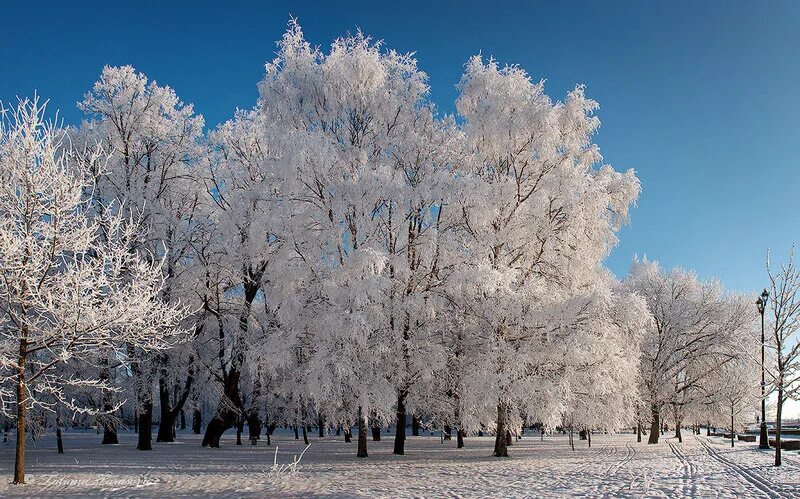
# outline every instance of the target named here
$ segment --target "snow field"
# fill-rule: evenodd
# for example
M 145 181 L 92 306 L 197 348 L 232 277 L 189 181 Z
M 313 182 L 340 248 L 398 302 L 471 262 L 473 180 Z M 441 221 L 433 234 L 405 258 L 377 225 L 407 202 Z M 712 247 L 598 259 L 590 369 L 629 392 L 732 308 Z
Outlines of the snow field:
M 303 458 L 298 473 L 275 476 L 269 474 L 277 444 L 279 463 L 288 463 L 306 447 L 289 432 L 277 430 L 270 446 L 234 445 L 234 434 L 227 434 L 220 449 L 201 449 L 199 435 L 180 434 L 178 444 L 156 444 L 150 453 L 135 450 L 135 434 L 121 433 L 119 446 L 101 446 L 99 434 L 70 432 L 65 435 L 66 454 L 58 456 L 52 436 L 29 445 L 27 486 L 10 485 L 13 463 L 13 445 L 0 445 L 0 496 L 119 497 L 209 496 L 222 497 L 489 497 L 800 497 L 800 454 L 786 451 L 782 469 L 771 466 L 773 453 L 758 451 L 754 444 L 738 443 L 734 449 L 722 438 L 687 435 L 682 444 L 673 438 L 665 438 L 657 445 L 636 442 L 634 434 L 594 435 L 591 449 L 585 441 L 577 441 L 574 453 L 563 435 L 525 437 L 510 448 L 510 459 L 491 458 L 493 437 L 469 437 L 465 449 L 455 449 L 455 441 L 441 444 L 438 436 L 408 437 L 406 456 L 392 456 L 392 437 L 386 434 L 381 442 L 368 441 L 370 458 L 355 458 L 355 442 L 346 445 L 340 436 L 310 437 L 311 446 Z

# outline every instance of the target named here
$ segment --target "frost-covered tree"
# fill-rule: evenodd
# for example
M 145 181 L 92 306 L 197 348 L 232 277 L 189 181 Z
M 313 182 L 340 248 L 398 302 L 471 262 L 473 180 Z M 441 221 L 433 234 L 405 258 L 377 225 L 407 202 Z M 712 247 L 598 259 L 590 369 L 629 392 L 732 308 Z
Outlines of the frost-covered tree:
M 255 438 L 260 434 L 260 418 L 258 409 L 262 401 L 261 383 L 257 368 L 249 369 L 245 362 L 250 348 L 264 348 L 263 334 L 274 330 L 278 325 L 276 312 L 280 305 L 270 293 L 271 287 L 282 287 L 284 277 L 279 272 L 285 260 L 281 253 L 284 247 L 286 225 L 289 221 L 282 170 L 286 168 L 289 147 L 280 131 L 258 110 L 237 112 L 234 119 L 222 124 L 211 134 L 210 141 L 213 152 L 206 182 L 215 204 L 213 216 L 215 227 L 212 242 L 218 268 L 213 300 L 207 302 L 208 320 L 212 325 L 206 329 L 209 338 L 216 338 L 212 359 L 206 364 L 218 366 L 211 371 L 219 386 L 219 404 L 206 430 L 202 446 L 218 447 L 220 437 L 239 420 L 246 418 Z M 261 358 L 266 362 L 274 361 L 268 353 Z M 251 404 L 246 408 L 245 392 L 249 394 Z
M 776 415 L 775 466 L 782 466 L 781 437 L 783 406 L 789 398 L 797 399 L 800 394 L 800 272 L 796 264 L 794 247 L 786 262 L 776 270 L 767 259 L 767 272 L 770 282 L 770 292 L 771 298 L 768 309 L 770 324 L 770 333 L 766 346 L 772 350 L 770 357 L 774 359 L 774 365 L 767 369 L 769 390 L 776 395 Z
M 168 303 L 186 295 L 194 283 L 186 281 L 187 270 L 193 263 L 193 248 L 205 224 L 202 205 L 208 203 L 208 196 L 199 179 L 197 164 L 205 151 L 202 145 L 204 120 L 195 114 L 192 105 L 185 105 L 169 86 L 161 86 L 130 66 L 114 67 L 106 66 L 92 88 L 78 106 L 88 117 L 76 137 L 89 144 L 99 144 L 111 154 L 103 168 L 95 171 L 95 206 L 99 211 L 119 209 L 136 220 L 143 236 L 131 250 L 141 250 L 164 261 L 165 285 L 159 298 Z M 139 422 L 139 449 L 150 450 L 153 405 L 153 380 L 158 380 L 160 414 L 157 441 L 173 441 L 175 420 L 187 398 L 193 379 L 193 355 L 190 349 L 150 356 L 134 348 L 128 353 L 135 361 L 131 366 L 134 376 Z M 182 394 L 173 400 L 172 395 L 176 388 Z M 121 205 L 114 204 L 117 199 L 124 201 Z
M 594 276 L 603 272 L 601 262 L 616 241 L 615 232 L 626 219 L 628 209 L 639 193 L 639 183 L 632 171 L 620 175 L 608 166 L 593 168 L 602 159 L 591 139 L 600 122 L 593 114 L 598 104 L 585 97 L 582 86 L 569 93 L 564 103 L 554 103 L 545 95 L 543 82 L 534 83 L 522 69 L 514 66 L 500 67 L 495 60 L 483 61 L 478 55 L 469 61 L 461 81 L 457 109 L 462 118 L 468 155 L 460 169 L 466 185 L 459 194 L 456 211 L 462 215 L 458 254 L 461 258 L 453 295 L 473 318 L 482 340 L 485 403 L 495 408 L 496 456 L 507 456 L 505 433 L 516 406 L 539 421 L 550 422 L 563 412 L 562 380 L 568 367 L 558 361 L 570 357 L 571 338 L 589 318 L 584 305 L 593 301 Z
M 318 311 L 334 305 L 353 311 L 362 309 L 362 303 L 343 304 L 343 296 L 330 296 L 328 282 L 348 275 L 374 283 L 385 282 L 373 275 L 376 270 L 390 284 L 367 293 L 381 313 L 360 318 L 370 331 L 371 340 L 362 344 L 359 329 L 332 332 L 353 335 L 351 343 L 371 350 L 352 359 L 365 365 L 349 365 L 356 380 L 362 368 L 367 371 L 376 352 L 383 352 L 383 372 L 394 392 L 397 429 L 394 453 L 404 453 L 405 405 L 410 390 L 433 366 L 423 358 L 428 352 L 413 345 L 424 344 L 432 328 L 425 322 L 426 296 L 443 279 L 438 266 L 437 235 L 449 184 L 453 182 L 451 142 L 457 134 L 452 120 L 440 120 L 425 99 L 428 92 L 427 76 L 417 69 L 414 57 L 385 49 L 361 33 L 335 40 L 327 54 L 311 46 L 294 20 L 280 43 L 278 57 L 267 65 L 266 75 L 260 86 L 260 111 L 293 141 L 293 178 L 286 193 L 292 204 L 291 256 L 294 276 L 301 276 L 308 306 Z M 391 409 L 365 395 L 356 403 L 343 403 L 367 413 L 386 414 Z M 326 366 L 325 359 L 313 360 L 313 355 L 328 355 L 313 342 L 305 347 L 312 366 Z M 332 331 L 320 331 L 318 325 L 297 324 L 300 330 L 315 329 L 324 345 Z M 344 379 L 311 371 L 312 378 Z M 339 412 L 341 404 L 328 398 L 331 410 Z
M 737 430 L 746 426 L 746 424 L 752 421 L 752 416 L 756 413 L 761 399 L 759 389 L 760 384 L 758 365 L 745 353 L 741 351 L 741 355 L 724 364 L 720 369 L 713 373 L 713 378 L 708 385 L 713 392 L 711 396 L 715 402 L 717 418 L 721 425 L 730 425 L 731 437 L 731 447 L 734 447 Z M 758 344 L 752 341 L 743 342 L 743 346 L 754 349 L 758 348 Z M 751 334 L 751 339 L 755 338 Z
M 44 107 L 35 100 L 22 100 L 16 109 L 5 113 L 0 128 L 0 334 L 0 364 L 3 388 L 14 385 L 17 427 L 17 441 L 14 483 L 25 483 L 25 450 L 27 413 L 35 408 L 49 409 L 60 405 L 77 412 L 93 410 L 88 407 L 81 407 L 65 396 L 65 387 L 90 387 L 95 390 L 112 390 L 111 385 L 94 370 L 77 371 L 67 367 L 95 359 L 98 351 L 114 352 L 116 358 L 125 359 L 127 345 L 146 351 L 162 350 L 183 333 L 178 324 L 187 314 L 183 308 L 156 299 L 163 289 L 162 261 L 129 249 L 142 237 L 139 224 L 112 210 L 98 212 L 87 194 L 94 184 L 94 172 L 101 170 L 108 156 L 99 148 L 79 155 L 64 142 L 65 132 L 44 119 Z
M 608 277 L 605 289 L 606 295 L 591 305 L 594 309 L 590 320 L 581 328 L 580 335 L 575 337 L 573 347 L 579 351 L 575 365 L 568 373 L 568 415 L 577 429 L 589 432 L 593 430 L 614 431 L 625 427 L 628 422 L 635 419 L 639 394 L 632 382 L 638 376 L 639 364 L 638 350 L 643 330 L 649 326 L 650 316 L 643 299 Z
M 685 409 L 704 396 L 703 388 L 711 381 L 713 372 L 737 356 L 736 344 L 731 340 L 738 335 L 745 334 L 752 325 L 752 314 L 744 300 L 737 296 L 726 294 L 717 281 L 699 281 L 694 273 L 678 269 L 667 272 L 662 271 L 657 263 L 644 260 L 634 260 L 625 285 L 644 298 L 654 321 L 646 328 L 641 347 L 641 371 L 642 395 L 650 407 L 651 428 L 648 443 L 658 443 L 662 422 L 667 410 L 672 410 L 675 421 L 676 435 L 680 440 Z

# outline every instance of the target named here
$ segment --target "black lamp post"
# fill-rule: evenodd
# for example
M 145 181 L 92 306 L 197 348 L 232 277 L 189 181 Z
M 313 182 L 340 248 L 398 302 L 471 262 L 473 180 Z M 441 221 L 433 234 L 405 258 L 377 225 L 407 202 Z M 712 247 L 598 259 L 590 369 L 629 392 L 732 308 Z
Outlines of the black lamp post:
M 765 288 L 756 302 L 758 310 L 761 316 L 761 419 L 759 445 L 759 449 L 769 449 L 769 444 L 766 417 L 765 386 L 765 341 L 764 318 L 764 314 L 769 296 L 769 294 Z

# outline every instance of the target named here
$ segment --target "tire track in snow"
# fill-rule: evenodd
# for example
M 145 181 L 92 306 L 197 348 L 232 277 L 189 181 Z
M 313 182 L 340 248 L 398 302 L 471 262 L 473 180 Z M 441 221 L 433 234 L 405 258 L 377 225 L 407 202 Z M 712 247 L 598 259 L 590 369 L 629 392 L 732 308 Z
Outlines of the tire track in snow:
M 768 496 L 778 498 L 783 496 L 782 492 L 776 491 L 770 483 L 766 480 L 742 466 L 722 455 L 718 450 L 713 448 L 707 439 L 695 436 L 711 458 L 723 465 L 727 470 L 738 475 L 751 485 Z
M 576 472 L 580 474 L 585 472 L 595 465 L 603 461 L 604 457 L 607 456 L 610 451 L 610 444 L 603 444 L 592 453 L 585 456 L 584 464 L 576 468 Z
M 696 470 L 694 465 L 686 456 L 682 449 L 672 442 L 667 439 L 667 442 L 673 454 L 678 460 L 683 468 L 682 487 L 684 496 L 697 497 Z
M 626 455 L 617 463 L 609 468 L 608 472 L 612 475 L 616 475 L 624 466 L 628 464 L 632 461 L 636 454 L 635 448 L 631 444 L 625 443 Z

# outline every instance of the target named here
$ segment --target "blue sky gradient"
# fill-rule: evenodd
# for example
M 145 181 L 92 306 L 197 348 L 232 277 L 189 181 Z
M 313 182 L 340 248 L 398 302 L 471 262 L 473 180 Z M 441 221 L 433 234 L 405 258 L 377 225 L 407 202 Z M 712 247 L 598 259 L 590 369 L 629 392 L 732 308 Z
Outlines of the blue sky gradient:
M 335 37 L 358 28 L 400 51 L 415 51 L 421 68 L 429 74 L 433 99 L 443 112 L 453 113 L 457 82 L 468 57 L 479 52 L 505 63 L 519 64 L 535 79 L 545 79 L 548 95 L 559 100 L 577 83 L 587 84 L 587 95 L 599 101 L 602 126 L 596 139 L 607 162 L 619 169 L 636 168 L 643 185 L 642 196 L 608 264 L 617 275 L 624 276 L 633 254 L 645 255 L 666 265 L 695 269 L 702 277 L 719 277 L 728 288 L 749 292 L 765 286 L 764 258 L 769 247 L 782 260 L 799 234 L 800 140 L 800 100 L 795 97 L 800 79 L 800 2 L 642 2 L 397 2 L 392 6 L 378 2 L 228 2 L 80 2 L 2 2 L 3 30 L 0 40 L 0 99 L 6 102 L 38 92 L 71 125 L 82 117 L 75 104 L 99 76 L 102 66 L 130 64 L 162 84 L 171 85 L 185 102 L 192 102 L 211 127 L 231 117 L 235 108 L 254 105 L 264 62 L 272 58 L 289 16 L 297 16 L 310 42 L 326 47 Z

